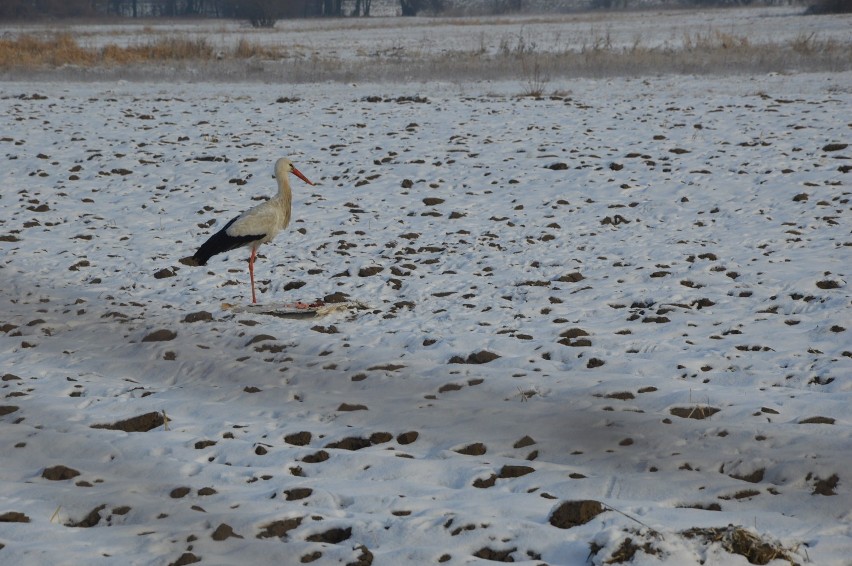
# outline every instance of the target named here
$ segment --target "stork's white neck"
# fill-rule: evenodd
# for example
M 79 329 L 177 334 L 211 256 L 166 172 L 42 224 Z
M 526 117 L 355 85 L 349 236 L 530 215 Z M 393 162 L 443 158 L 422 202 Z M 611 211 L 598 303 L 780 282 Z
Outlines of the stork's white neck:
M 286 171 L 281 174 L 277 174 L 276 177 L 279 189 L 276 198 L 284 216 L 284 226 L 290 223 L 289 222 L 291 214 L 292 202 L 292 193 L 289 182 L 289 175 Z
M 292 193 L 291 188 L 289 182 L 289 174 L 285 172 L 282 174 L 277 174 L 276 178 L 278 185 L 278 196 L 282 201 L 286 201 L 289 204 L 292 200 Z

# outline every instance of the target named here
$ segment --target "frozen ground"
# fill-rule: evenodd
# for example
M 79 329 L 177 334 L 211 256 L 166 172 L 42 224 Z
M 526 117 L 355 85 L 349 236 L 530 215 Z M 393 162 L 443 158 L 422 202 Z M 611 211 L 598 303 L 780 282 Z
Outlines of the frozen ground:
M 848 565 L 852 534 L 852 442 L 850 197 L 852 73 L 551 80 L 545 98 L 521 97 L 526 82 L 299 85 L 22 82 L 0 83 L 0 483 L 0 564 L 469 564 L 511 560 L 531 564 L 749 564 Z M 221 306 L 248 301 L 247 252 L 215 257 L 204 269 L 178 263 L 232 216 L 273 192 L 272 163 L 287 154 L 317 187 L 294 180 L 294 223 L 263 251 L 256 267 L 261 301 L 345 299 L 363 306 L 308 321 L 232 313 Z M 752 544 L 734 544 L 745 532 L 761 538 Z
M 850 74 L 736 79 L 668 78 L 565 83 L 560 97 L 516 98 L 516 84 L 470 85 L 463 94 L 446 85 L 385 87 L 7 83 L 2 86 L 2 284 L 0 516 L 17 522 L 0 523 L 0 557 L 8 564 L 163 564 L 190 553 L 208 564 L 354 561 L 368 550 L 376 564 L 471 563 L 490 557 L 553 564 L 602 563 L 618 554 L 627 537 L 639 546 L 633 564 L 747 563 L 682 532 L 689 528 L 741 525 L 787 548 L 799 563 L 847 564 L 850 543 L 850 297 L 849 146 L 849 142 Z M 195 270 L 178 263 L 226 219 L 273 190 L 270 165 L 280 155 L 289 155 L 317 187 L 294 180 L 296 222 L 265 250 L 257 268 L 263 301 L 347 296 L 368 308 L 306 321 L 230 314 L 220 304 L 245 302 L 249 294 L 244 253 L 231 253 Z M 618 509 L 569 530 L 550 525 L 551 512 L 565 501 L 586 499 Z M 449 363 L 483 351 L 501 356 L 483 364 Z M 149 415 L 121 431 L 92 427 Z

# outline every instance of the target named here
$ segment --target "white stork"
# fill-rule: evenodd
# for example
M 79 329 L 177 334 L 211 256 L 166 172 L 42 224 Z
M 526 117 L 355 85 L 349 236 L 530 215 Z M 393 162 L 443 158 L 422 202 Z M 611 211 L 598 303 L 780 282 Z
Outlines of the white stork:
M 253 266 L 257 251 L 260 245 L 271 241 L 282 230 L 288 226 L 291 216 L 292 193 L 289 182 L 289 173 L 292 173 L 310 185 L 314 185 L 286 158 L 279 158 L 275 164 L 275 175 L 278 185 L 278 194 L 267 201 L 244 212 L 232 220 L 200 246 L 193 256 L 183 259 L 182 264 L 202 266 L 214 255 L 246 246 L 250 247 L 249 268 L 252 290 L 252 303 L 257 303 L 256 299 Z

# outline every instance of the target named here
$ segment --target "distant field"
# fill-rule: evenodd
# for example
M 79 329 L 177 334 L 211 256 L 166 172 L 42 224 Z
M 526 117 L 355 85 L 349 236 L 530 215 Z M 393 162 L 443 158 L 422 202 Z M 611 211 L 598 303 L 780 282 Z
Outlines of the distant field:
M 108 25 L 92 24 L 8 25 L 0 29 L 0 70 L 4 79 L 37 78 L 90 78 L 161 79 L 272 80 L 287 82 L 339 81 L 482 80 L 522 79 L 537 84 L 558 76 L 610 76 L 667 73 L 706 74 L 766 72 L 836 71 L 852 69 L 852 16 L 802 16 L 800 7 L 714 10 L 656 10 L 628 12 L 462 18 L 385 18 L 281 21 L 273 30 L 257 30 L 237 21 L 150 21 Z

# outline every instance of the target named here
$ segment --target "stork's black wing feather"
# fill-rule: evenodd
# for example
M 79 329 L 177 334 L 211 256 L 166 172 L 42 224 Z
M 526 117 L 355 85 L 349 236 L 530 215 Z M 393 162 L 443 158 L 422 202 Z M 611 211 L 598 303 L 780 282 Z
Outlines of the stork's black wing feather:
M 205 265 L 208 260 L 214 255 L 232 250 L 249 244 L 255 241 L 263 238 L 266 234 L 234 236 L 228 234 L 227 229 L 240 217 L 237 217 L 227 223 L 223 228 L 213 235 L 203 244 L 199 248 L 193 256 L 198 265 Z

